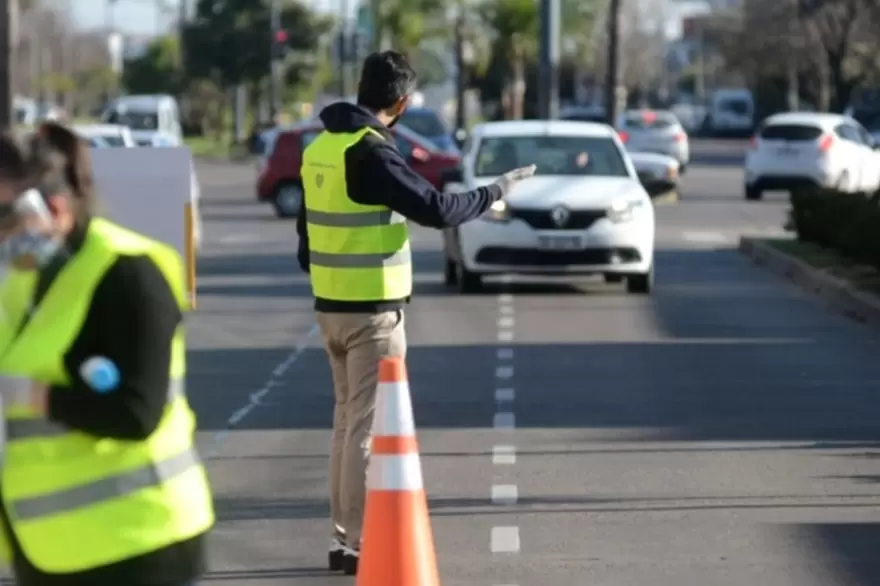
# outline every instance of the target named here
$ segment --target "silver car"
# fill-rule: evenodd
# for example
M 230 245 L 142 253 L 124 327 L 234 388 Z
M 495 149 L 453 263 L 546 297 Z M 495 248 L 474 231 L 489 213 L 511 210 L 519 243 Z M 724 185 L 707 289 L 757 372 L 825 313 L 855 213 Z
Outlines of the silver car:
M 645 152 L 662 154 L 673 158 L 678 162 L 680 167 L 679 171 L 683 173 L 689 161 L 689 147 L 688 136 L 675 114 L 670 111 L 646 110 L 632 110 L 625 113 L 622 117 L 619 130 L 620 137 L 625 143 L 629 152 Z

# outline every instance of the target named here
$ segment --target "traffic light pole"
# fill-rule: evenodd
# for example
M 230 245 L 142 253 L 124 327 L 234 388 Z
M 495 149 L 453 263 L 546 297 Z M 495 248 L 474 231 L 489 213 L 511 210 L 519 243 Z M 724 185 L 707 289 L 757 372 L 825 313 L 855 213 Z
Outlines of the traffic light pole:
M 281 4 L 280 0 L 272 0 L 271 4 L 270 23 L 270 81 L 269 85 L 270 105 L 270 116 L 273 123 L 276 122 L 277 118 L 281 111 L 281 90 L 282 86 L 281 73 L 281 67 L 278 43 L 278 36 L 281 31 Z

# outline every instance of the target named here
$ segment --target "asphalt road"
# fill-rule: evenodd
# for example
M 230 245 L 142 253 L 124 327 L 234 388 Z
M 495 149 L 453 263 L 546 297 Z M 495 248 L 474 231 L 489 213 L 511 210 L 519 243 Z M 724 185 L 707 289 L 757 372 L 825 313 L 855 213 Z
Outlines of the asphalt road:
M 407 315 L 410 375 L 442 580 L 446 586 L 746 586 L 873 586 L 880 575 L 880 391 L 879 334 L 828 312 L 819 302 L 756 268 L 732 250 L 739 233 L 779 233 L 785 206 L 782 196 L 752 204 L 742 200 L 742 172 L 734 166 L 742 151 L 732 144 L 696 143 L 695 162 L 685 180 L 680 203 L 658 208 L 657 292 L 649 299 L 628 296 L 618 287 L 595 282 L 492 281 L 484 294 L 460 297 L 442 287 L 438 234 L 416 229 L 416 297 Z M 246 586 L 353 584 L 324 570 L 328 534 L 325 468 L 331 408 L 329 371 L 312 324 L 308 284 L 296 267 L 294 224 L 272 218 L 269 208 L 254 204 L 251 168 L 201 165 L 207 245 L 200 263 L 199 308 L 190 323 L 190 392 L 201 423 L 200 443 L 208 458 L 221 520 L 213 539 L 213 570 L 205 582 Z

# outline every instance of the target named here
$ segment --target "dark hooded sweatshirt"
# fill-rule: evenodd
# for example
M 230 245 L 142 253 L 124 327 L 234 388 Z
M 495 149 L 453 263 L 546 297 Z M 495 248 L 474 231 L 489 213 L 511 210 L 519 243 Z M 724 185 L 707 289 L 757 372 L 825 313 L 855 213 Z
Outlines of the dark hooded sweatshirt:
M 349 103 L 339 102 L 326 107 L 320 114 L 325 130 L 332 133 L 354 133 L 366 127 L 372 128 L 384 136 L 384 140 L 368 132 L 360 142 L 347 150 L 345 154 L 347 195 L 353 202 L 365 205 L 382 205 L 423 226 L 441 229 L 454 227 L 477 218 L 488 211 L 492 204 L 504 195 L 497 185 L 484 186 L 464 193 L 446 194 L 438 190 L 426 180 L 408 167 L 407 163 L 398 150 L 392 134 L 368 110 Z M 409 299 L 345 302 L 316 298 L 315 309 L 322 312 L 359 313 L 380 313 L 401 308 Z M 298 261 L 304 271 L 309 272 L 309 249 L 305 204 L 297 219 L 297 231 L 299 236 Z

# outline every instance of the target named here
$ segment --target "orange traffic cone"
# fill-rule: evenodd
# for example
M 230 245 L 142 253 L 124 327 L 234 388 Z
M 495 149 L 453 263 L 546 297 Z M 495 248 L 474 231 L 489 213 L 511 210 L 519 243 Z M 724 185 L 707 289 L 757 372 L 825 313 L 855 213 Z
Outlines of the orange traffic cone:
M 379 366 L 379 380 L 373 426 L 372 448 L 367 474 L 367 492 L 361 549 L 356 582 L 356 586 L 440 586 L 426 496 L 424 489 L 406 368 L 403 358 L 394 357 L 382 359 Z

